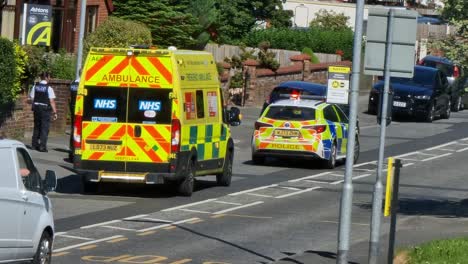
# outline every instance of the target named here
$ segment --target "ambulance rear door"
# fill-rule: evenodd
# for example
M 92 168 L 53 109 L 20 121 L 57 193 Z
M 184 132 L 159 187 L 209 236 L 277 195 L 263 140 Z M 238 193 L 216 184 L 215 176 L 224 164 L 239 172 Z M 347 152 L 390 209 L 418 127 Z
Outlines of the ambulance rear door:
M 172 68 L 170 56 L 163 56 L 155 54 L 139 54 L 131 57 L 129 70 L 132 77 L 129 87 L 128 97 L 127 134 L 127 171 L 141 172 L 152 171 L 159 171 L 168 169 L 167 164 L 169 160 L 171 149 L 171 127 L 173 103 L 172 97 L 173 93 Z

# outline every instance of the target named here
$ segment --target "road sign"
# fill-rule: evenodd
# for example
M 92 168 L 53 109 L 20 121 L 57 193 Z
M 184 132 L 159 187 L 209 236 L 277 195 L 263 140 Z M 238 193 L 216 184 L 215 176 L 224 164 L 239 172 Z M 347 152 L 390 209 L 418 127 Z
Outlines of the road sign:
M 50 46 L 51 38 L 52 11 L 52 7 L 48 5 L 24 4 L 24 12 L 22 24 L 22 37 L 21 41 L 22 45 L 29 45 Z
M 328 69 L 328 77 L 327 94 L 326 99 L 327 103 L 348 104 L 349 99 L 349 87 L 350 71 L 350 67 L 338 66 L 330 66 Z
M 391 45 L 392 52 L 390 68 L 390 76 L 397 77 L 412 78 L 415 61 L 415 48 L 417 28 L 417 22 L 418 12 L 409 10 L 393 9 L 394 15 L 393 31 L 391 44 L 387 40 L 388 20 L 389 12 L 390 8 L 374 8 L 369 10 L 368 19 L 368 26 L 367 28 L 364 73 L 367 75 L 376 75 L 383 76 L 384 72 L 385 56 L 386 45 L 389 44 Z

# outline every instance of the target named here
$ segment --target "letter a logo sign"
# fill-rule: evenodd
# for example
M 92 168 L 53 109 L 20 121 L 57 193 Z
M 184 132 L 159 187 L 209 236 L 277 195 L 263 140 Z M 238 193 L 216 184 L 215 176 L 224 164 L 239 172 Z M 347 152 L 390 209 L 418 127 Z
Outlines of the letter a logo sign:
M 29 45 L 50 46 L 51 38 L 51 18 L 52 10 L 50 5 L 44 5 L 24 4 L 24 10 L 22 30 L 22 39 L 21 43 L 24 45 Z

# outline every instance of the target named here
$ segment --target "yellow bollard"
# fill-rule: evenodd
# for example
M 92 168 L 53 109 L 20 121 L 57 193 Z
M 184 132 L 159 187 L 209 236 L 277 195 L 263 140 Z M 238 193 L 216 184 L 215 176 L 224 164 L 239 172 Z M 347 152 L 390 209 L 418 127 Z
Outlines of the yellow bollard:
M 387 217 L 390 215 L 391 211 L 392 194 L 393 190 L 393 165 L 394 161 L 393 157 L 389 157 L 388 160 L 387 176 L 386 191 L 386 195 L 384 211 L 384 216 Z

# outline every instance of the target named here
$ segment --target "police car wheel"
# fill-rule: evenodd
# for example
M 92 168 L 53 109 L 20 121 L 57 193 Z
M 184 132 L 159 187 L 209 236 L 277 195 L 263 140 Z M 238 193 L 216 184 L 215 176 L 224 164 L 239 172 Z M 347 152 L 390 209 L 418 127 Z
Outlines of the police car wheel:
M 334 169 L 336 164 L 336 154 L 337 148 L 336 150 L 336 145 L 337 144 L 333 143 L 331 149 L 331 154 L 329 159 L 325 160 L 325 168 L 330 169 Z
M 178 189 L 178 193 L 183 196 L 191 196 L 193 192 L 194 189 L 195 179 L 194 180 L 195 173 L 194 169 L 195 167 L 194 161 L 190 160 L 189 163 L 187 170 L 187 174 L 186 178 L 179 183 Z
M 226 155 L 226 159 L 224 163 L 223 170 L 223 172 L 216 175 L 217 184 L 221 186 L 230 186 L 231 182 L 232 174 L 233 154 L 231 150 L 228 150 L 227 154 Z

